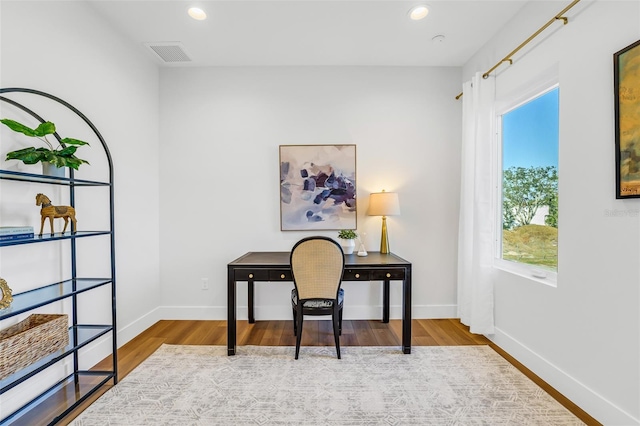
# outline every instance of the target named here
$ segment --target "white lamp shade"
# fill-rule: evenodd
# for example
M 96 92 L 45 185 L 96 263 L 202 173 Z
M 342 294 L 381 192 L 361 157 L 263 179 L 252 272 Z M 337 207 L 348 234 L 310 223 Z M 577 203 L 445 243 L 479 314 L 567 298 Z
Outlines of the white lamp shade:
M 387 192 L 380 192 L 378 193 L 371 193 L 369 201 L 368 215 L 373 216 L 383 216 L 400 215 L 400 209 L 398 195 L 397 193 Z

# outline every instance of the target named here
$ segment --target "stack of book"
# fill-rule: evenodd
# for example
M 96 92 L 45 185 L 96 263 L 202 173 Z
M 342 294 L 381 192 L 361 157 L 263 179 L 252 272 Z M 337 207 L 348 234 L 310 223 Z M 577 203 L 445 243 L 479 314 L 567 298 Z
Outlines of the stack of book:
M 0 226 L 0 242 L 16 240 L 30 239 L 34 238 L 34 231 L 33 227 L 29 226 Z

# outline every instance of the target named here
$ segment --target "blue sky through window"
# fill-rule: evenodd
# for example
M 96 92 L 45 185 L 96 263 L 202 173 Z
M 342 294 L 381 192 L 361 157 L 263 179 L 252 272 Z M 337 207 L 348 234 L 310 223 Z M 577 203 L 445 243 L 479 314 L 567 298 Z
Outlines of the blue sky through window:
M 557 87 L 552 90 L 507 113 L 502 116 L 503 164 L 503 170 L 512 167 L 521 167 L 558 166 L 559 103 L 559 91 Z

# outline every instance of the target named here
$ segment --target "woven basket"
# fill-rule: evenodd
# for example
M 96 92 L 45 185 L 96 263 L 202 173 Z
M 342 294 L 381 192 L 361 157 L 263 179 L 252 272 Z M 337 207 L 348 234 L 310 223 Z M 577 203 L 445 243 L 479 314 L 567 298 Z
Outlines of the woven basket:
M 65 347 L 69 342 L 68 319 L 66 314 L 33 314 L 24 320 L 4 330 L 0 330 L 0 381 L 19 370 L 32 364 L 40 359 Z

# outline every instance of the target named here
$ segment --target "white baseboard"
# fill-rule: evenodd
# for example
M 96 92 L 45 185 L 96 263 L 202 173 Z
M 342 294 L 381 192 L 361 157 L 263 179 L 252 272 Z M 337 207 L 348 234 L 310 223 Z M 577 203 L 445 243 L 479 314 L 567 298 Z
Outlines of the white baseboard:
M 167 319 L 162 315 L 161 308 L 156 308 L 128 324 L 118 329 L 118 334 L 117 338 L 118 342 L 118 347 L 122 346 L 151 326 L 160 320 Z
M 227 320 L 227 310 L 226 306 L 162 306 L 157 309 L 162 319 L 183 320 Z M 238 308 L 237 319 L 243 319 L 238 317 L 240 311 Z M 246 318 L 246 307 L 245 309 L 245 320 Z
M 640 425 L 640 419 L 635 418 L 586 386 L 524 345 L 496 327 L 494 335 L 488 336 L 493 342 L 520 362 L 539 377 L 600 422 L 607 425 L 636 426 Z

